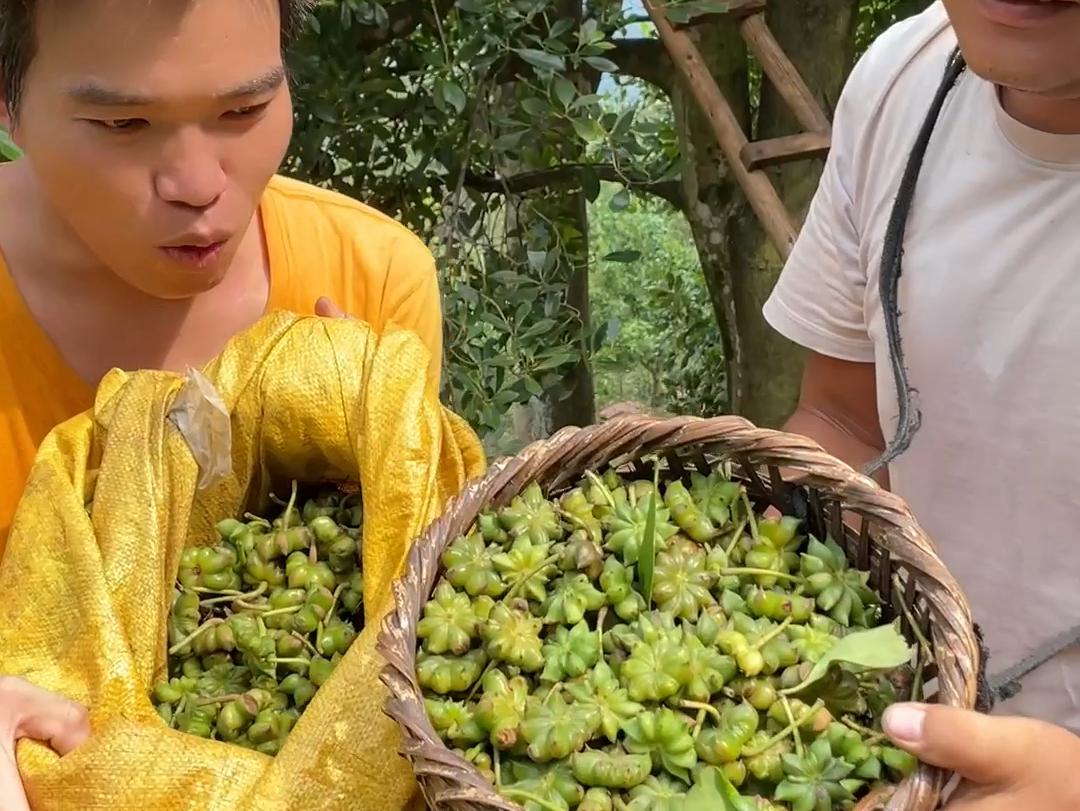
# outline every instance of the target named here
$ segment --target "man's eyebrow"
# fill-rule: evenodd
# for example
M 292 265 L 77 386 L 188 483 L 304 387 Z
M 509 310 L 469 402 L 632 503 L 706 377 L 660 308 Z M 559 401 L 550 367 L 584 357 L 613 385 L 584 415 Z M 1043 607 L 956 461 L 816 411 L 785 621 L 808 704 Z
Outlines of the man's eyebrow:
M 139 107 L 152 105 L 158 100 L 151 96 L 112 88 L 91 81 L 76 85 L 68 90 L 68 97 L 80 103 L 95 106 L 118 107 Z M 235 100 L 257 95 L 275 90 L 283 84 L 286 77 L 284 67 L 277 66 L 263 74 L 222 92 L 215 94 L 215 98 L 221 100 Z

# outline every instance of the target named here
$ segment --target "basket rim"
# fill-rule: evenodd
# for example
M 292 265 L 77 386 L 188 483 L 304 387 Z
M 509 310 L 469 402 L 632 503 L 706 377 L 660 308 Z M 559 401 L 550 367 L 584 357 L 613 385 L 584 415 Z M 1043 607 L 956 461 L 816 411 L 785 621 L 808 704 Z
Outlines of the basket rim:
M 733 457 L 752 470 L 762 467 L 782 468 L 784 482 L 827 492 L 851 512 L 873 521 L 877 530 L 870 543 L 908 569 L 927 605 L 938 676 L 937 702 L 967 709 L 976 708 L 979 646 L 968 601 L 904 500 L 833 456 L 813 440 L 796 434 L 758 427 L 741 417 L 655 417 L 630 413 L 592 426 L 563 428 L 550 437 L 530 443 L 516 455 L 499 458 L 447 502 L 441 514 L 429 524 L 410 549 L 405 570 L 393 583 L 394 605 L 384 617 L 375 648 L 385 661 L 380 678 L 389 690 L 383 711 L 397 722 L 403 734 L 402 756 L 410 760 L 426 800 L 432 808 L 482 808 L 521 811 L 521 806 L 498 795 L 473 767 L 440 740 L 425 712 L 421 692 L 415 678 L 416 624 L 439 575 L 442 550 L 474 521 L 481 510 L 507 500 L 535 480 L 548 491 L 577 480 L 584 471 L 631 462 L 656 453 L 687 451 Z M 951 773 L 923 764 L 916 772 L 895 787 L 887 811 L 933 811 Z

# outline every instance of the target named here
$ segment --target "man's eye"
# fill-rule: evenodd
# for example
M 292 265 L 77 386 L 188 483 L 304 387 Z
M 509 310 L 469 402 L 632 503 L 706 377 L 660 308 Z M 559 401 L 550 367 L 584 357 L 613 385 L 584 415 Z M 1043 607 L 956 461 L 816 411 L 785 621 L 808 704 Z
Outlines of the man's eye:
M 263 112 L 267 108 L 268 103 L 251 105 L 231 110 L 224 114 L 224 117 L 230 119 L 241 119 L 253 117 Z
M 111 131 L 129 131 L 141 128 L 149 123 L 142 119 L 115 119 L 111 120 L 94 120 L 95 125 Z

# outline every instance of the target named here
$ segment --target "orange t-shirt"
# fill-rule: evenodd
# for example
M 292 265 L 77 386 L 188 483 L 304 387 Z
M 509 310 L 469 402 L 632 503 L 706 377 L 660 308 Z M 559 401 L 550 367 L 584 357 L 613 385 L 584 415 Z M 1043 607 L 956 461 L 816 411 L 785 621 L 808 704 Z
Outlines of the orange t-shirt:
M 389 321 L 415 331 L 431 351 L 429 373 L 437 389 L 441 370 L 442 336 L 441 305 L 433 257 L 418 237 L 398 222 L 350 198 L 278 175 L 269 184 L 260 206 L 270 265 L 269 309 L 311 314 L 319 296 L 328 296 L 344 310 L 381 331 Z M 40 442 L 54 426 L 92 407 L 95 392 L 71 370 L 26 307 L 0 256 L 0 556 L 21 493 Z

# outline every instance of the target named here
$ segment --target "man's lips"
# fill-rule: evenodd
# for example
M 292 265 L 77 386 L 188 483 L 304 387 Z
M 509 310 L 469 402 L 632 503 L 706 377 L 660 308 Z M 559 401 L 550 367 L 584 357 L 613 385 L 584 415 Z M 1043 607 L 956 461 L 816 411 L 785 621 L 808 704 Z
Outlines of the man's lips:
M 1080 7 L 1077 0 L 979 0 L 979 5 L 985 16 L 994 22 L 1015 27 L 1026 27 L 1054 20 L 1060 14 L 1075 11 Z
M 201 245 L 180 245 L 164 246 L 159 249 L 172 261 L 197 269 L 201 269 L 211 266 L 217 261 L 226 243 L 225 240 Z

